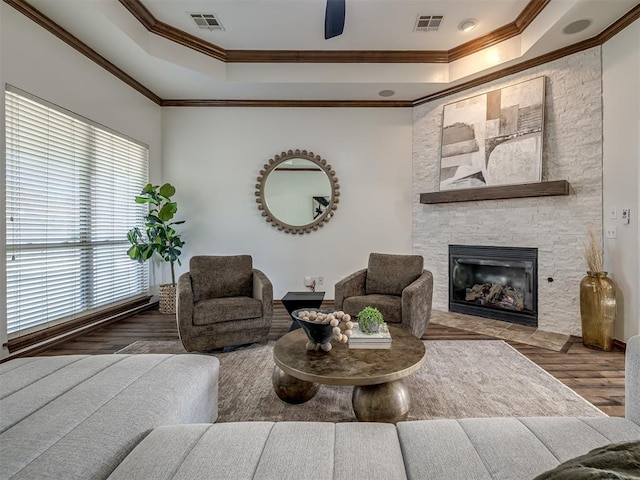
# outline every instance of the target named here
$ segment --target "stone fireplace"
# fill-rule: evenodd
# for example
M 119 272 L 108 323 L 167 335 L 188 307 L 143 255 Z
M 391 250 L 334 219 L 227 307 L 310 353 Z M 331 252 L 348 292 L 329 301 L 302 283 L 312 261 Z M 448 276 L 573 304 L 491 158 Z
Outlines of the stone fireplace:
M 597 235 L 601 235 L 602 213 L 602 67 L 601 49 L 594 47 L 468 90 L 428 101 L 414 107 L 413 152 L 413 253 L 424 256 L 425 267 L 434 275 L 433 310 L 444 312 L 449 309 L 449 245 L 484 245 L 538 248 L 538 287 L 537 328 L 542 331 L 581 336 L 579 297 L 579 285 L 586 271 L 580 247 L 589 226 L 595 226 Z M 426 205 L 419 202 L 420 194 L 439 191 L 440 182 L 440 140 L 444 105 L 532 78 L 545 75 L 545 94 L 542 181 L 567 180 L 571 186 L 571 195 L 453 202 Z
M 530 326 L 537 327 L 538 301 L 537 248 L 483 246 L 449 245 L 449 311 L 490 318 Z

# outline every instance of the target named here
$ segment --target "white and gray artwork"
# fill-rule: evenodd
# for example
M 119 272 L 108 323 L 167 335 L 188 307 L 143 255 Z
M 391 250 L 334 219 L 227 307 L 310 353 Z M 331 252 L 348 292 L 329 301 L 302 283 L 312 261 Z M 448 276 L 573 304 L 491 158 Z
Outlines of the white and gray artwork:
M 444 106 L 440 164 L 440 190 L 541 182 L 544 91 L 544 75 L 537 78 L 453 103 Z

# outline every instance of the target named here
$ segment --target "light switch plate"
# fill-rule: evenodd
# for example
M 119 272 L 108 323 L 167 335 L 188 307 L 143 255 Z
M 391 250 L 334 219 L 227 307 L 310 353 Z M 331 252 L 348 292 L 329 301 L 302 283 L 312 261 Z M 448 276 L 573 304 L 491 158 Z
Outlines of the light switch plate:
M 609 219 L 617 219 L 617 208 L 615 207 L 611 207 L 609 210 Z

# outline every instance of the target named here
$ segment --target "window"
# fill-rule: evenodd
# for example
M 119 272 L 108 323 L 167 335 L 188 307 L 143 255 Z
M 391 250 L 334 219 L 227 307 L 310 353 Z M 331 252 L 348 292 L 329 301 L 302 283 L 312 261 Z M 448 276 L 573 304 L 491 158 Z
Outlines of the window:
M 6 227 L 7 313 L 8 333 L 31 331 L 55 323 L 77 318 L 88 311 L 146 293 L 148 289 L 148 267 L 131 260 L 126 254 L 128 247 L 126 232 L 134 226 L 143 226 L 146 207 L 135 203 L 134 198 L 148 181 L 148 147 L 8 85 L 5 94 L 6 120 Z

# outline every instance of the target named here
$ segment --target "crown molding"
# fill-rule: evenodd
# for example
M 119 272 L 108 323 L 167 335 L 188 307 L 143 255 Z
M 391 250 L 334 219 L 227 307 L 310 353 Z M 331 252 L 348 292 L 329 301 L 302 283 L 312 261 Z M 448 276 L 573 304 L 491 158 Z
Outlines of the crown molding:
M 161 106 L 166 107 L 276 107 L 287 108 L 291 107 L 310 108 L 324 108 L 328 107 L 335 108 L 410 108 L 414 105 L 413 101 L 401 101 L 377 100 L 369 101 L 347 100 L 225 100 L 189 99 L 185 100 L 177 99 L 162 100 Z
M 435 93 L 415 100 L 413 105 L 416 106 L 426 103 L 485 84 L 503 77 L 510 75 L 559 59 L 563 57 L 583 51 L 593 47 L 600 46 L 632 23 L 640 18 L 640 3 L 604 30 L 598 35 L 577 43 L 548 53 L 523 62 L 497 71 L 440 91 Z
M 476 39 L 449 50 L 435 51 L 412 51 L 380 50 L 376 51 L 346 50 L 228 50 L 199 38 L 156 19 L 140 0 L 118 0 L 148 31 L 184 46 L 227 63 L 449 63 L 521 34 L 543 9 L 549 4 L 551 0 L 530 0 L 518 17 L 512 22 Z
M 449 63 L 448 51 L 435 51 L 397 50 L 393 51 L 383 50 L 301 50 L 226 50 L 227 63 L 350 63 L 354 64 L 361 63 Z
M 227 62 L 227 55 L 224 49 L 201 39 L 195 36 L 163 22 L 157 20 L 149 10 L 138 0 L 120 0 L 120 2 L 148 31 L 174 42 L 219 60 Z
M 5 3 L 9 5 L 82 54 L 152 101 L 160 106 L 161 98 L 101 55 L 36 9 L 23 0 L 4 0 Z
M 338 100 L 265 100 L 162 99 L 157 95 L 113 64 L 32 6 L 24 0 L 2 0 L 21 13 L 155 103 L 163 107 L 287 107 L 390 108 L 406 108 L 416 106 L 460 92 L 527 69 L 603 44 L 632 23 L 640 18 L 640 4 L 637 5 L 598 35 L 581 42 L 497 71 L 412 101 L 396 101 L 382 100 L 362 101 Z M 120 0 L 137 19 L 151 31 L 157 30 L 159 35 L 169 34 L 177 29 L 156 20 L 148 10 L 137 0 Z M 524 29 L 551 0 L 532 0 L 515 21 L 516 27 Z M 379 51 L 377 52 L 359 52 L 372 57 L 389 53 L 396 55 L 405 55 L 404 60 L 412 55 L 434 55 L 439 52 L 397 52 Z M 231 50 L 227 52 L 221 49 L 216 55 L 227 57 L 236 58 L 237 52 L 258 52 L 263 63 L 269 61 L 265 55 L 271 52 Z M 301 52 L 293 51 L 282 51 L 282 55 L 294 55 Z M 498 30 L 492 32 L 495 39 L 503 35 Z M 194 49 L 196 42 L 208 43 L 194 37 Z M 442 57 L 438 57 L 436 63 L 444 63 Z M 331 52 L 317 51 L 323 55 Z

